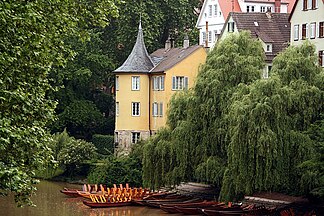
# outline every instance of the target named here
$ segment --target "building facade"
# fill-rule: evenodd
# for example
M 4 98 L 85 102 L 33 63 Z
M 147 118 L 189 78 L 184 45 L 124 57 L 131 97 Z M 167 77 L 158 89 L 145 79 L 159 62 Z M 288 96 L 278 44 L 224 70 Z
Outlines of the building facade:
M 290 31 L 289 14 L 285 13 L 274 13 L 269 12 L 265 13 L 230 13 L 226 21 L 220 37 L 220 41 L 225 38 L 230 34 L 241 31 L 246 30 L 251 32 L 251 36 L 260 40 L 263 46 L 266 58 L 265 61 L 266 65 L 263 71 L 262 78 L 268 78 L 272 66 L 272 62 L 274 58 L 278 53 L 282 51 L 288 46 L 290 38 Z
M 294 6 L 291 14 L 289 18 L 291 25 L 291 36 L 290 41 L 292 45 L 299 45 L 306 40 L 308 40 L 316 46 L 316 54 L 318 55 L 319 65 L 324 67 L 324 0 L 297 0 Z
M 228 16 L 230 12 L 258 13 L 264 13 L 268 12 L 277 13 L 288 13 L 292 10 L 295 0 L 205 0 L 200 13 L 197 21 L 196 26 L 199 30 L 199 44 L 203 45 L 207 47 L 213 48 L 222 32 L 223 27 Z
M 185 38 L 183 47 L 177 48 L 171 47 L 171 42 L 167 40 L 165 48 L 157 50 L 150 55 L 147 52 L 144 42 L 142 29 L 140 24 L 136 42 L 131 53 L 123 64 L 114 71 L 116 80 L 115 88 L 116 92 L 115 98 L 116 102 L 115 141 L 118 147 L 118 151 L 123 152 L 130 150 L 131 146 L 140 140 L 144 140 L 155 134 L 158 129 L 166 125 L 167 115 L 168 103 L 173 94 L 179 91 L 191 88 L 194 84 L 200 65 L 205 63 L 207 55 L 204 47 L 197 45 L 193 46 L 189 46 L 189 40 Z

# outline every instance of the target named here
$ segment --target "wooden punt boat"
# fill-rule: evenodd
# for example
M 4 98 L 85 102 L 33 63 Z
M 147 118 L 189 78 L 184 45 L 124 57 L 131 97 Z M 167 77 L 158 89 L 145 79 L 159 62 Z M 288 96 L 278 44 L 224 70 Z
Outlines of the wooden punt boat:
M 84 200 L 83 199 L 83 204 L 84 204 L 92 208 L 107 208 L 116 207 L 127 206 L 132 205 L 132 202 L 118 202 L 114 203 L 106 202 L 98 202 L 100 203 Z
M 178 199 L 167 200 L 163 200 L 155 201 L 157 200 L 146 201 L 146 206 L 158 208 L 160 208 L 161 205 L 166 204 L 172 204 L 174 205 L 182 203 L 189 203 L 196 202 L 200 200 L 199 198 L 185 197 Z
M 174 206 L 174 207 L 178 212 L 189 215 L 196 215 L 201 214 L 200 208 L 213 208 L 222 206 L 226 205 L 224 203 L 214 202 L 203 202 L 201 203 L 197 203 L 191 206 L 189 204 L 187 205 L 182 206 L 180 205 Z
M 180 196 L 180 195 L 176 193 L 178 192 L 155 192 L 157 193 L 153 193 L 148 195 L 143 198 L 143 200 L 151 200 L 162 199 L 175 198 L 176 196 Z
M 228 215 L 241 215 L 248 212 L 249 211 L 245 211 L 240 207 L 234 207 L 220 206 L 216 206 L 218 207 L 204 208 L 200 208 L 200 212 L 204 214 L 204 215 L 211 216 L 222 216 L 227 214 L 224 213 L 229 213 Z
M 168 213 L 172 214 L 176 213 L 180 213 L 179 212 L 175 207 L 176 206 L 172 206 L 160 205 L 160 209 Z
M 64 190 L 60 190 L 60 192 L 68 196 L 75 197 L 79 197 L 78 191 L 75 189 L 62 189 Z

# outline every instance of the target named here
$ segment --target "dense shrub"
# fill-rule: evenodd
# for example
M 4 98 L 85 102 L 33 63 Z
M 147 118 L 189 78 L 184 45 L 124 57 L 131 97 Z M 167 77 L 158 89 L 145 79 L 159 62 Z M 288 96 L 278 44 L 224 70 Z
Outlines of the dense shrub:
M 108 155 L 113 153 L 114 151 L 114 138 L 112 135 L 108 135 L 94 134 L 92 138 L 92 142 L 97 149 L 97 151 L 99 154 Z

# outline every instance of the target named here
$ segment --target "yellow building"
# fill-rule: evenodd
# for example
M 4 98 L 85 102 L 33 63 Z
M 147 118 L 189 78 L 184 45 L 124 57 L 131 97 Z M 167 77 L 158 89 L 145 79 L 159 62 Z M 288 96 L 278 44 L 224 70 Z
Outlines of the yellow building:
M 183 47 L 177 48 L 172 48 L 169 39 L 166 43 L 165 48 L 156 50 L 150 56 L 147 51 L 144 42 L 142 29 L 140 24 L 136 42 L 131 53 L 123 65 L 114 71 L 116 78 L 116 82 L 115 86 L 116 92 L 116 111 L 115 134 L 115 140 L 118 144 L 119 151 L 129 150 L 132 144 L 137 143 L 140 139 L 145 140 L 166 124 L 166 114 L 168 107 L 168 103 L 171 97 L 175 92 L 190 88 L 194 85 L 195 81 L 200 65 L 205 63 L 207 54 L 205 50 L 201 45 L 189 46 L 189 39 L 185 38 Z

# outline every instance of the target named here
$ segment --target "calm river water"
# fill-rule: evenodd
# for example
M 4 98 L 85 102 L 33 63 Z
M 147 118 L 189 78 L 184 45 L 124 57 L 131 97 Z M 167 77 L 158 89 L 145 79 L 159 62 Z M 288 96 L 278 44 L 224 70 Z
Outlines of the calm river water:
M 31 207 L 17 208 L 13 200 L 13 196 L 4 197 L 0 197 L 0 216 L 147 216 L 151 215 L 154 216 L 167 216 L 168 214 L 163 211 L 159 209 L 155 209 L 146 207 L 139 207 L 135 206 L 112 208 L 92 209 L 86 206 L 82 202 L 82 198 L 70 198 L 63 194 L 58 191 L 64 187 L 77 188 L 81 188 L 81 186 L 64 183 L 41 181 L 37 186 L 38 190 L 32 198 L 33 202 L 38 206 L 36 207 Z M 171 214 L 174 216 L 179 216 L 183 214 Z

